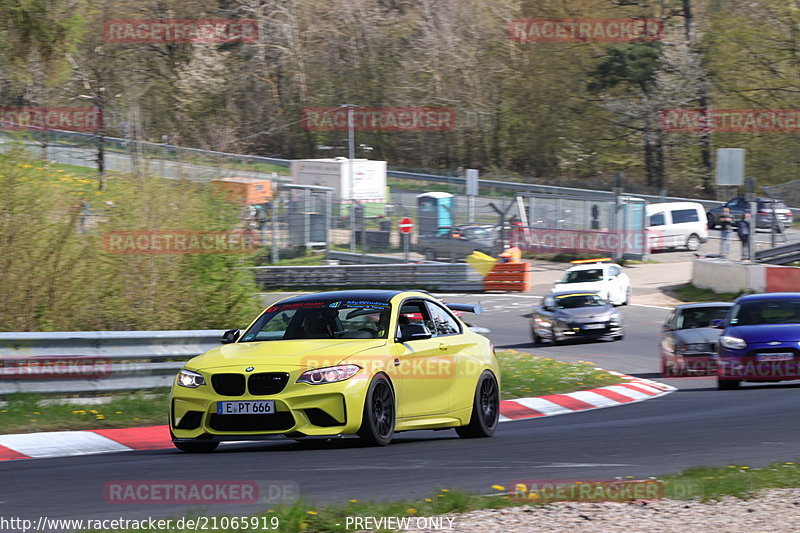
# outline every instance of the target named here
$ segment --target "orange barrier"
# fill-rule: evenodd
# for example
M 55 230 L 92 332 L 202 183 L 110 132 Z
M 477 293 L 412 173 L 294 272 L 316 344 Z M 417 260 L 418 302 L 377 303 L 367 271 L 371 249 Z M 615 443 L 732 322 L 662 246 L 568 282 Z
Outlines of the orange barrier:
M 510 291 L 525 292 L 531 290 L 532 280 L 532 272 L 530 263 L 520 262 L 522 263 L 497 263 L 484 279 L 484 290 L 489 291 Z
M 766 270 L 766 287 L 765 292 L 795 292 L 800 291 L 800 268 L 796 267 L 775 266 L 769 265 Z

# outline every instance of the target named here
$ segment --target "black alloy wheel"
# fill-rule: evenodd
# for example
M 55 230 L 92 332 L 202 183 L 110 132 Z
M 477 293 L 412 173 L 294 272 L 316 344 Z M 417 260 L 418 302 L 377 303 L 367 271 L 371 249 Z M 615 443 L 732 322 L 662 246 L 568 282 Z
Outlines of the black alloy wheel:
M 363 440 L 372 445 L 381 446 L 389 445 L 393 436 L 396 418 L 394 393 L 388 379 L 383 375 L 378 375 L 373 379 L 368 390 L 365 402 L 361 428 L 359 429 L 358 434 Z
M 455 428 L 457 433 L 461 438 L 473 438 L 490 437 L 495 433 L 499 419 L 499 409 L 500 405 L 499 390 L 496 379 L 488 369 L 481 374 L 476 390 L 471 418 L 468 425 Z

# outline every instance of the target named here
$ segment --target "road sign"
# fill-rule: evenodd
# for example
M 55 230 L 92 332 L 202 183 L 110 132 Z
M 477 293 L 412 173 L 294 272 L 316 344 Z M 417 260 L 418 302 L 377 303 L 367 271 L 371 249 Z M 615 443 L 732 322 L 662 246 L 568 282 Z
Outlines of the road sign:
M 727 186 L 738 186 L 744 184 L 745 149 L 723 148 L 717 150 L 716 181 L 716 185 Z
M 466 195 L 471 196 L 478 196 L 478 190 L 479 171 L 476 169 L 466 169 Z
M 414 228 L 414 224 L 411 218 L 406 217 L 401 220 L 399 224 L 399 228 L 402 233 L 407 234 L 411 233 L 412 229 Z

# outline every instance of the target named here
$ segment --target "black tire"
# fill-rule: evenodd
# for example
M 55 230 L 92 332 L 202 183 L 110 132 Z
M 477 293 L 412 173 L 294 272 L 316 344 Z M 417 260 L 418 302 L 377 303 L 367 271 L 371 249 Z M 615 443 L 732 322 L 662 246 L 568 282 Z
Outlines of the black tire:
M 542 338 L 536 333 L 535 328 L 532 323 L 530 326 L 530 336 L 531 340 L 534 345 L 538 345 L 542 344 Z
M 660 363 L 661 373 L 661 377 L 664 378 L 671 377 L 670 372 L 671 374 L 671 370 L 670 368 L 666 363 L 666 362 L 662 356 Z
M 560 343 L 561 341 L 557 335 L 555 326 L 551 325 L 550 334 L 551 338 L 550 339 L 551 344 L 555 346 L 556 345 Z
M 469 424 L 455 428 L 460 438 L 480 438 L 491 437 L 495 432 L 498 424 L 500 407 L 499 389 L 496 379 L 490 371 L 486 370 L 481 374 L 476 387 L 471 417 Z
M 667 365 L 665 361 L 662 359 L 661 367 L 662 377 L 669 378 L 682 377 L 686 377 L 687 374 L 684 368 L 671 365 Z
M 376 446 L 386 446 L 392 441 L 396 418 L 394 393 L 388 379 L 385 375 L 379 374 L 371 382 L 366 396 L 361 427 L 357 433 L 368 444 Z
M 701 243 L 700 239 L 698 235 L 693 233 L 687 238 L 686 245 L 687 250 L 692 251 L 697 251 L 700 247 Z
M 630 300 L 632 289 L 629 287 L 628 287 L 624 301 L 620 304 L 623 306 L 624 306 L 628 305 Z
M 184 452 L 191 453 L 211 453 L 219 446 L 219 442 L 215 441 L 201 442 L 202 441 L 194 442 L 179 442 L 173 441 L 173 445 L 178 449 Z
M 718 386 L 718 390 L 735 390 L 739 389 L 742 380 L 722 379 L 718 378 L 717 384 Z

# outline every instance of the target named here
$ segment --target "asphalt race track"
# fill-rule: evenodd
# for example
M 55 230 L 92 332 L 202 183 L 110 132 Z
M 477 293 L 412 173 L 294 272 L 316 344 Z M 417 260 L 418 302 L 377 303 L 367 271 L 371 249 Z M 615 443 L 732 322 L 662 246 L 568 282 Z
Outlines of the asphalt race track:
M 620 407 L 503 424 L 493 439 L 459 440 L 453 430 L 403 433 L 387 448 L 362 447 L 356 439 L 299 444 L 286 442 L 230 444 L 209 455 L 191 455 L 172 450 L 142 451 L 103 455 L 0 462 L 0 515 L 59 518 L 167 517 L 192 512 L 199 515 L 247 513 L 267 509 L 264 504 L 233 504 L 198 507 L 170 504 L 111 504 L 104 499 L 104 485 L 111 481 L 199 480 L 208 481 L 224 480 L 257 481 L 268 498 L 268 487 L 288 487 L 314 502 L 424 497 L 442 488 L 458 488 L 492 494 L 491 485 L 508 486 L 516 480 L 557 480 L 606 479 L 621 476 L 647 477 L 673 473 L 691 466 L 749 465 L 754 468 L 775 461 L 790 461 L 800 459 L 800 426 L 795 422 L 800 405 L 800 384 L 746 385 L 739 391 L 717 391 L 714 378 L 664 379 L 681 390 L 665 397 Z M 480 295 L 487 313 L 467 320 L 492 331 L 488 335 L 497 347 L 527 350 L 565 360 L 589 360 L 602 367 L 650 378 L 656 377 L 658 331 L 666 309 L 633 305 L 619 308 L 625 316 L 626 338 L 620 341 L 531 348 L 525 315 L 538 300 L 532 296 Z M 447 295 L 449 301 L 475 301 L 473 296 Z

